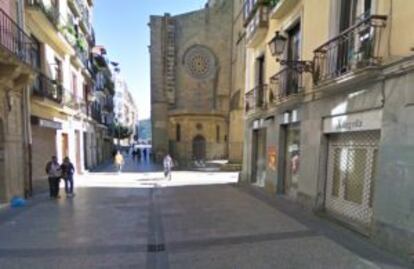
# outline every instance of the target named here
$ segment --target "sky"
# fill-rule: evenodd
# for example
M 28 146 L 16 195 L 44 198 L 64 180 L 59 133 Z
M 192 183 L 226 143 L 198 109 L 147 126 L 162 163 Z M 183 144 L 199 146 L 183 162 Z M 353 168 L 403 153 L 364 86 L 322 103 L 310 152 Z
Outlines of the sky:
M 93 18 L 93 24 L 95 31 L 97 45 L 104 45 L 107 50 L 110 61 L 119 62 L 122 76 L 126 79 L 129 88 L 134 97 L 138 107 L 139 119 L 142 120 L 150 117 L 150 63 L 148 46 L 150 45 L 150 33 L 148 25 L 150 15 L 162 15 L 167 12 L 173 15 L 188 12 L 202 8 L 207 0 L 96 0 Z

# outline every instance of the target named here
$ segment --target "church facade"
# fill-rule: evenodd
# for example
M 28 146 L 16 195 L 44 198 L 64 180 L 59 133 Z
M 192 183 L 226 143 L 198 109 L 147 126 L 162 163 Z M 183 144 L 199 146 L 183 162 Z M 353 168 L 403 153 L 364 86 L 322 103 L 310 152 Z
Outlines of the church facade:
M 242 132 L 238 135 L 230 135 L 230 117 L 232 108 L 242 111 L 243 107 L 241 94 L 235 94 L 236 101 L 232 100 L 233 88 L 232 60 L 233 56 L 233 23 L 234 5 L 233 1 L 217 1 L 208 2 L 204 9 L 171 17 L 168 13 L 163 16 L 151 16 L 150 20 L 151 38 L 150 52 L 151 56 L 151 113 L 153 138 L 152 142 L 155 155 L 159 160 L 167 152 L 171 153 L 174 158 L 187 164 L 193 161 L 219 159 L 232 159 L 237 162 L 242 158 L 241 150 L 229 150 L 233 144 L 241 147 Z M 241 112 L 234 120 L 242 123 Z M 231 105 L 232 102 L 241 105 Z

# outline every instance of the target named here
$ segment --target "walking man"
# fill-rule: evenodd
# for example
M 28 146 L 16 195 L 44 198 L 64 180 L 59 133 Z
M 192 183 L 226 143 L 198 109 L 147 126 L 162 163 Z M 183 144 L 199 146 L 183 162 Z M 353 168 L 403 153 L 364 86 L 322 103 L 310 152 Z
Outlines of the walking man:
M 65 182 L 65 190 L 67 197 L 73 197 L 74 195 L 73 190 L 74 180 L 73 182 L 73 177 L 75 170 L 74 166 L 70 161 L 69 157 L 65 157 L 64 160 L 64 161 L 61 166 L 62 174 L 62 176 Z
M 164 173 L 165 178 L 169 181 L 171 181 L 172 177 L 171 175 L 171 171 L 174 165 L 171 157 L 167 152 L 167 155 L 165 156 L 163 161 Z
M 55 199 L 56 199 L 60 198 L 59 193 L 59 186 L 61 174 L 61 167 L 58 162 L 56 156 L 52 156 L 52 160 L 48 162 L 45 169 L 48 176 L 50 194 L 50 198 Z

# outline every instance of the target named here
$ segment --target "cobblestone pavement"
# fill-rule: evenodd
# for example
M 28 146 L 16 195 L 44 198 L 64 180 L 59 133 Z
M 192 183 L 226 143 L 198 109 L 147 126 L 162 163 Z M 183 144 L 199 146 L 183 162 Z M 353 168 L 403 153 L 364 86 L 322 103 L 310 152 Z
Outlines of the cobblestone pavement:
M 77 179 L 76 197 L 69 199 L 63 197 L 56 202 L 41 195 L 30 201 L 29 206 L 22 209 L 7 209 L 0 211 L 0 268 L 178 268 L 224 268 L 250 269 L 273 268 L 409 268 L 407 264 L 374 246 L 362 237 L 346 229 L 319 218 L 281 198 L 271 198 L 258 190 L 233 184 L 237 179 L 237 173 L 216 174 L 212 173 L 174 172 L 172 181 L 165 181 L 161 172 L 128 173 L 124 174 L 111 173 L 108 167 L 106 172 L 88 175 Z

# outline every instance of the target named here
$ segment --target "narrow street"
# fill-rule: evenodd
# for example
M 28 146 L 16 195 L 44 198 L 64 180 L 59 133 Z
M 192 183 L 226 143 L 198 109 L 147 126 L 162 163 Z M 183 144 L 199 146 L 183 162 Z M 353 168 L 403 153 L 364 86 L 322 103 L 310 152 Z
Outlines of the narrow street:
M 77 178 L 76 198 L 66 199 L 63 194 L 59 201 L 51 201 L 46 194 L 37 195 L 24 209 L 3 209 L 0 214 L 0 268 L 185 268 L 409 268 L 396 258 L 380 250 L 358 235 L 326 220 L 319 218 L 281 198 L 271 198 L 257 190 L 236 185 L 237 177 L 235 173 L 214 174 L 190 172 L 175 172 L 171 182 L 165 182 L 161 172 L 124 173 L 119 175 L 111 171 L 113 166 L 109 165 L 94 173 Z M 129 171 L 132 172 L 133 162 L 128 160 Z

